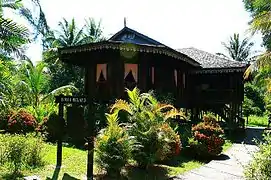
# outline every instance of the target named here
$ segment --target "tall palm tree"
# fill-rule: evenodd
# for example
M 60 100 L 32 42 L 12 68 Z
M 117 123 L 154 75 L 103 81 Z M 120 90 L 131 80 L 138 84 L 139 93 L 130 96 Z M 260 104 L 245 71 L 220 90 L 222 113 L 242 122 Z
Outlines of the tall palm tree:
M 86 20 L 85 19 L 84 35 L 83 35 L 84 37 L 83 42 L 86 43 L 96 42 L 100 41 L 105 40 L 105 37 L 104 39 L 103 34 L 101 26 L 101 22 L 100 20 L 97 24 L 93 18 L 90 18 Z
M 59 31 L 51 31 L 46 38 L 47 38 L 47 43 L 51 45 L 51 48 L 44 52 L 44 59 L 48 64 L 51 72 L 54 78 L 51 79 L 51 83 L 54 88 L 61 86 L 65 84 L 69 84 L 73 83 L 77 87 L 83 87 L 84 79 L 84 70 L 77 67 L 62 63 L 58 61 L 58 55 L 55 49 L 61 47 L 66 47 L 78 45 L 92 42 L 96 42 L 102 39 L 103 37 L 100 23 L 96 24 L 95 20 L 91 19 L 86 20 L 86 24 L 82 27 L 77 27 L 74 17 L 71 21 L 67 21 L 65 18 L 59 22 Z M 83 93 L 83 88 L 81 90 Z
M 247 78 L 251 73 L 256 66 L 258 68 L 257 69 L 266 67 L 267 66 L 271 67 L 271 4 L 270 0 L 243 0 L 246 10 L 251 13 L 252 19 L 250 23 L 250 30 L 252 33 L 259 32 L 263 35 L 263 44 L 266 48 L 266 52 L 259 56 L 258 57 L 256 61 L 249 67 L 245 73 L 245 78 Z
M 28 36 L 29 32 L 27 28 L 23 26 L 18 24 L 11 19 L 4 17 L 4 13 L 3 12 L 4 8 L 8 8 L 13 10 L 17 10 L 22 6 L 20 2 L 21 1 L 9 0 L 1 0 L 0 3 L 0 57 L 4 59 L 8 59 L 11 55 L 15 55 L 18 57 L 23 57 L 23 52 L 22 45 L 28 42 L 29 42 Z
M 33 40 L 37 40 L 40 35 L 42 41 L 42 45 L 45 50 L 46 49 L 50 47 L 50 45 L 46 40 L 46 38 L 51 31 L 51 30 L 47 22 L 47 20 L 44 12 L 39 0 L 28 0 L 28 3 L 29 4 L 33 5 L 34 9 L 35 9 L 35 13 L 30 9 L 26 7 L 23 7 L 19 9 L 19 13 L 22 17 L 26 19 L 30 26 L 32 27 L 33 31 L 33 36 L 34 34 Z M 27 1 L 27 0 L 23 0 L 26 1 Z
M 252 51 L 252 46 L 253 48 L 254 44 L 252 41 L 251 43 L 249 38 L 240 39 L 240 37 L 238 33 L 234 33 L 234 35 L 230 37 L 229 41 L 227 42 L 222 42 L 223 47 L 224 47 L 227 52 L 227 55 L 226 55 L 222 53 L 218 53 L 216 54 L 224 57 L 238 61 L 245 62 L 249 62 L 255 58 L 253 55 L 256 53 Z
M 60 27 L 60 30 L 56 32 L 57 38 L 54 40 L 56 41 L 55 43 L 60 47 L 64 47 L 73 46 L 77 45 L 82 44 L 83 40 L 83 33 L 84 27 L 78 29 L 78 28 L 76 25 L 74 17 L 69 23 L 64 17 L 63 20 L 64 21 L 59 22 L 58 26 Z

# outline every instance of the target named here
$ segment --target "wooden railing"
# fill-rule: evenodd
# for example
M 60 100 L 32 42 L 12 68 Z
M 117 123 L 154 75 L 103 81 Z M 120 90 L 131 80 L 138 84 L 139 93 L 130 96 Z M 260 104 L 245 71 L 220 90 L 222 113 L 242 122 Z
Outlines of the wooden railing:
M 233 111 L 232 110 L 228 105 L 225 105 L 221 108 L 214 108 L 213 111 L 215 113 L 224 119 L 227 126 L 227 127 L 232 128 L 244 128 L 245 120 L 240 115 Z

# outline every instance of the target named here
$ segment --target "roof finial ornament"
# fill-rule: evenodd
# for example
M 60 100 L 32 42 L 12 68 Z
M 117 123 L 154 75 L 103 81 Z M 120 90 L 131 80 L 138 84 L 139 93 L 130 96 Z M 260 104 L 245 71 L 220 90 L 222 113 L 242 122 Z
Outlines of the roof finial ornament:
M 126 27 L 126 17 L 124 17 L 124 27 Z

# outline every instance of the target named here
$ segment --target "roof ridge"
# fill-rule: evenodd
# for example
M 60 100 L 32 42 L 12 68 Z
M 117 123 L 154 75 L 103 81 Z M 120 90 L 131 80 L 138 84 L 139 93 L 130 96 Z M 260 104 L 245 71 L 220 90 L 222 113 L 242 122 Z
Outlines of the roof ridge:
M 176 49 L 180 52 L 185 54 L 191 58 L 195 60 L 201 64 L 203 68 L 230 68 L 239 67 L 239 68 L 247 66 L 246 65 L 246 63 L 234 60 L 228 58 L 224 58 L 215 54 L 213 54 L 209 52 L 195 48 L 196 47 L 188 47 L 190 48 L 186 48 Z
M 228 58 L 222 57 L 216 54 L 211 53 L 197 48 L 190 46 L 192 47 L 186 48 L 182 48 L 179 50 L 184 49 L 194 49 L 198 51 L 200 51 L 206 53 L 207 53 L 214 56 L 224 60 L 235 62 L 244 64 L 244 62 L 238 61 Z

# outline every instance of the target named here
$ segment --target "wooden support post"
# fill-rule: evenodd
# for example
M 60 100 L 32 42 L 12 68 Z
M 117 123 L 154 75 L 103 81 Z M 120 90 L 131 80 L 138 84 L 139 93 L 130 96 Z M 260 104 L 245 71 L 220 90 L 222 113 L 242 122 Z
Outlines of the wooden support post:
M 62 163 L 62 139 L 64 127 L 64 120 L 63 116 L 64 112 L 64 105 L 63 103 L 59 103 L 59 120 L 58 118 L 59 122 L 58 121 L 59 125 L 58 139 L 57 144 L 57 167 L 61 167 Z
M 94 110 L 93 98 L 94 96 L 93 92 L 90 92 L 94 89 L 96 80 L 95 77 L 96 72 L 92 65 L 90 67 L 85 68 L 85 94 L 87 95 L 88 103 L 88 116 L 87 120 L 88 128 L 87 149 L 88 149 L 87 162 L 87 178 L 88 180 L 92 180 L 94 179 L 93 174 L 93 169 L 94 163 L 93 165 L 94 151 L 94 146 L 95 124 L 95 119 L 93 110 Z

